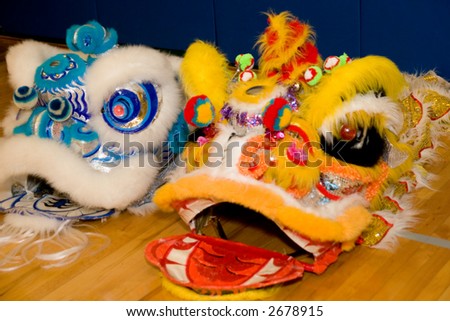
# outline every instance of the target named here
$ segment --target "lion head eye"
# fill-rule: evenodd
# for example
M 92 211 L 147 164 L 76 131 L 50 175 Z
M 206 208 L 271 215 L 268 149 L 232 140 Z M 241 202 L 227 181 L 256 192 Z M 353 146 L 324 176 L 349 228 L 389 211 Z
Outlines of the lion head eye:
M 117 89 L 104 104 L 102 111 L 103 117 L 106 123 L 112 128 L 122 133 L 136 133 L 145 129 L 157 118 L 160 105 L 158 93 L 157 85 L 148 82 L 144 83 L 133 83 L 121 88 Z
M 382 157 L 385 150 L 385 143 L 383 138 L 375 127 L 363 128 L 348 128 L 343 126 L 341 129 L 341 137 L 336 137 L 329 133 L 328 136 L 322 135 L 320 136 L 321 147 L 326 153 L 344 162 L 365 167 L 370 167 L 375 166 Z

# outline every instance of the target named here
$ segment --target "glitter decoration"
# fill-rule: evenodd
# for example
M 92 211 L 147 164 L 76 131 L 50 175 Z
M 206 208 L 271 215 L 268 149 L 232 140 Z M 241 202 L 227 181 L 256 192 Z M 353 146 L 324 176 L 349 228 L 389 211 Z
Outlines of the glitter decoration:
M 418 99 L 412 94 L 412 93 L 402 100 L 403 107 L 407 110 L 403 113 L 404 117 L 404 122 L 402 132 L 403 132 L 408 128 L 412 128 L 416 127 L 422 118 L 423 113 L 423 109 L 422 105 Z
M 430 103 L 431 105 L 429 109 L 429 115 L 430 119 L 434 121 L 439 119 L 446 115 L 450 110 L 450 99 L 432 90 L 428 90 L 426 95 L 424 99 L 424 103 Z
M 362 233 L 358 242 L 359 244 L 367 246 L 373 246 L 379 243 L 384 237 L 387 233 L 392 227 L 393 225 L 380 216 L 373 213 L 372 219 L 369 225 Z
M 299 86 L 297 83 L 296 85 L 290 86 L 285 96 L 285 98 L 288 102 L 291 107 L 292 111 L 296 111 L 299 109 L 300 105 L 297 99 L 296 94 L 299 90 Z

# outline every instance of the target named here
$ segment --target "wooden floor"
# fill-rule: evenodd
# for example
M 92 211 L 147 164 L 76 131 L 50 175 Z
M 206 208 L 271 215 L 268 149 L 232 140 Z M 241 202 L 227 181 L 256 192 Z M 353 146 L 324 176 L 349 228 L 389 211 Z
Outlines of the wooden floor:
M 34 265 L 23 268 L 17 271 L 0 274 L 0 300 L 179 300 L 162 287 L 159 272 L 145 261 L 143 252 L 146 244 L 152 240 L 166 236 L 185 233 L 189 231 L 176 214 L 158 213 L 142 217 L 124 213 L 103 222 L 90 223 L 98 232 L 110 237 L 110 245 L 102 251 L 94 254 L 87 252 L 77 262 L 65 267 L 46 270 Z M 342 254 L 337 263 L 333 265 L 322 275 L 318 276 L 306 273 L 303 279 L 284 286 L 268 300 L 450 300 L 450 251 L 448 247 L 429 244 L 408 238 L 401 238 L 398 249 L 393 253 L 359 246 L 350 253 Z M 420 221 L 413 230 L 415 236 L 430 236 L 438 240 L 450 241 L 450 165 L 440 167 L 441 178 L 436 192 L 424 192 L 416 194 L 421 203 L 418 207 L 422 210 Z M 4 110 L 11 99 L 12 91 L 7 82 L 7 74 L 4 59 L 5 48 L 13 41 L 1 38 L 0 43 L 0 115 L 4 115 Z

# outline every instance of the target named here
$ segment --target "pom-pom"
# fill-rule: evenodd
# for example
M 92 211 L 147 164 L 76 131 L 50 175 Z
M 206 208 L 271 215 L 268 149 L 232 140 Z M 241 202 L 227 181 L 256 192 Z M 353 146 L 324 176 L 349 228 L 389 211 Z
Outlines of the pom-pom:
M 314 86 L 319 82 L 322 77 L 322 70 L 317 66 L 312 66 L 308 68 L 307 68 L 304 74 L 304 78 L 306 83 L 310 86 Z
M 69 101 L 64 97 L 56 97 L 51 100 L 48 104 L 48 112 L 51 119 L 57 122 L 62 122 L 67 120 L 72 117 L 73 107 Z
M 287 127 L 291 121 L 292 115 L 292 111 L 290 106 L 287 100 L 283 98 L 279 97 L 271 100 L 269 102 L 266 106 L 262 116 L 263 118 L 263 122 L 264 126 L 272 131 L 280 131 Z
M 66 43 L 70 50 L 76 51 L 80 51 L 86 54 L 92 54 L 96 55 L 101 54 L 114 47 L 117 43 L 118 39 L 117 33 L 113 28 L 106 29 L 96 21 L 91 21 L 86 24 L 81 26 L 75 25 L 68 29 L 66 35 Z
M 245 53 L 247 54 L 239 54 L 235 59 L 235 63 L 239 70 L 244 71 L 252 69 L 254 66 L 254 56 L 249 53 Z
M 351 61 L 351 58 L 345 53 L 340 56 L 330 56 L 326 58 L 323 64 L 323 66 L 324 70 L 328 73 L 330 73 L 334 68 L 342 66 L 346 64 Z
M 239 75 L 239 80 L 242 81 L 248 81 L 257 78 L 256 73 L 250 70 L 248 70 L 241 72 Z
M 340 62 L 339 57 L 335 56 L 330 56 L 326 58 L 323 64 L 323 67 L 326 72 L 330 74 L 331 70 L 338 66 Z
M 28 110 L 33 108 L 37 105 L 38 99 L 38 94 L 34 87 L 22 86 L 18 88 L 14 91 L 13 97 L 13 101 L 16 106 L 21 109 Z
M 184 112 L 184 117 L 187 123 L 195 127 L 202 128 L 207 126 L 211 124 L 215 117 L 215 111 L 214 107 L 212 103 L 208 97 L 204 95 L 200 95 L 191 98 L 187 103 Z

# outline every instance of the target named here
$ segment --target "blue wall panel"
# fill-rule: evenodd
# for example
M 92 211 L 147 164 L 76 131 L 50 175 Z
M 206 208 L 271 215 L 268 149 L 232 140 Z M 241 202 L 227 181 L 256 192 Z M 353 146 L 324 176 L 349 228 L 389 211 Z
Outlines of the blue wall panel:
M 215 41 L 215 33 L 213 3 L 211 0 L 197 0 L 193 1 L 177 0 L 153 1 L 123 1 L 97 0 L 99 21 L 106 26 L 115 28 L 119 35 L 119 43 L 145 44 L 152 47 L 168 49 L 183 50 L 197 38 L 210 41 Z
M 43 1 L 29 0 L 11 0 L 7 1 L 2 1 L 0 12 L 0 27 L 3 34 L 22 37 L 33 38 L 40 38 L 58 41 L 65 38 L 66 29 L 75 24 L 82 24 L 92 19 L 97 19 L 96 2 L 89 0 L 77 0 L 74 2 L 70 2 L 58 0 L 47 0 Z
M 413 73 L 435 69 L 441 75 L 450 81 L 450 0 L 431 0 L 427 1 L 421 0 L 396 1 L 388 0 L 361 0 L 361 51 L 363 55 L 373 54 L 384 55 L 395 61 L 401 70 Z
M 450 80 L 450 61 L 448 57 L 450 50 L 450 0 L 404 0 L 400 1 L 384 0 L 323 0 L 319 1 L 293 0 L 260 0 L 256 1 L 242 0 L 169 0 L 163 1 L 149 0 L 145 1 L 139 0 L 120 1 L 110 0 L 77 0 L 74 4 L 58 0 L 16 0 L 3 2 L 0 12 L 0 33 L 7 35 L 51 40 L 64 42 L 66 29 L 74 24 L 82 24 L 91 19 L 96 19 L 105 26 L 114 28 L 119 32 L 119 43 L 143 44 L 158 48 L 184 51 L 193 40 L 200 39 L 215 42 L 231 61 L 238 53 L 251 52 L 257 57 L 257 53 L 254 44 L 267 25 L 265 13 L 271 10 L 278 12 L 289 10 L 297 17 L 313 26 L 317 35 L 317 45 L 322 56 L 337 55 L 345 52 L 352 57 L 356 57 L 374 54 L 387 56 L 397 63 L 401 70 L 414 73 L 434 69 L 441 75 Z
M 289 0 L 280 1 L 268 0 L 249 1 L 243 0 L 215 0 L 217 35 L 217 44 L 227 54 L 229 59 L 233 59 L 239 53 L 249 52 L 257 54 L 253 47 L 259 35 L 263 32 L 267 25 L 267 18 L 263 13 L 271 10 L 276 13 L 288 10 L 301 20 L 310 24 L 316 32 L 316 41 L 319 51 L 324 58 L 330 55 L 339 55 L 345 52 L 350 56 L 356 57 L 360 55 L 360 11 L 359 0 L 323 1 Z

